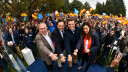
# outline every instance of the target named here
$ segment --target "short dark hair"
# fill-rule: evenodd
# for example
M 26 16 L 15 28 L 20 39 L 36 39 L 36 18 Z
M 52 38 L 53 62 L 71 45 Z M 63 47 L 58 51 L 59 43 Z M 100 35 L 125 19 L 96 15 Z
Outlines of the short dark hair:
M 24 30 L 28 29 L 29 31 L 29 28 L 27 27 L 25 27 Z
M 57 26 L 59 22 L 63 22 L 63 23 L 65 22 L 61 19 L 60 18 L 57 22 Z
M 72 21 L 74 21 L 75 22 L 73 18 L 69 18 L 67 21 L 67 22 Z
M 110 30 L 115 32 L 115 29 L 111 28 L 113 29 Z
M 77 24 L 80 25 L 80 23 L 78 22 L 76 22 L 76 26 Z

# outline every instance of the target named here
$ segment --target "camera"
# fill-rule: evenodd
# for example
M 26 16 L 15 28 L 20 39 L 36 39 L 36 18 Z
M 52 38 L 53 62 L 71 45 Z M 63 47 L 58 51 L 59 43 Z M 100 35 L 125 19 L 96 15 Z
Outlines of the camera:
M 119 54 L 120 52 L 121 54 L 123 59 L 125 59 L 128 55 L 128 50 L 127 45 L 125 48 L 123 52 L 121 52 L 119 47 L 117 43 L 119 42 L 117 41 L 115 41 L 113 45 L 114 46 L 109 47 L 111 48 L 109 54 L 113 54 L 114 56 Z

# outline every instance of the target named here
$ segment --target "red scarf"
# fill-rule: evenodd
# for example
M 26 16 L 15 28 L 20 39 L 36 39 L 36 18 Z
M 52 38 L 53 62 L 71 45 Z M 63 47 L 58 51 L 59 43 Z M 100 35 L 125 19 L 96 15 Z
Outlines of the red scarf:
M 87 39 L 87 34 L 84 39 L 84 44 L 83 53 L 84 55 L 85 50 L 85 46 Z M 90 39 L 88 41 L 88 48 L 86 49 L 90 49 L 92 41 L 90 40 L 92 40 L 90 36 Z M 90 55 L 90 52 L 88 52 L 88 55 Z

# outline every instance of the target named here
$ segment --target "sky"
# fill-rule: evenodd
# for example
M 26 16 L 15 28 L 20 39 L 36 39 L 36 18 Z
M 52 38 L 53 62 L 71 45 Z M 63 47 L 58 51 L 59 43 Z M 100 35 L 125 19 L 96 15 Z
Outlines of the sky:
M 96 3 L 98 2 L 103 3 L 104 2 L 105 4 L 106 0 L 78 0 L 80 1 L 84 4 L 86 1 L 89 2 L 89 3 L 94 10 L 96 7 Z M 124 1 L 126 8 L 126 16 L 128 19 L 128 0 L 124 0 Z M 69 0 L 69 2 L 72 2 L 74 0 Z

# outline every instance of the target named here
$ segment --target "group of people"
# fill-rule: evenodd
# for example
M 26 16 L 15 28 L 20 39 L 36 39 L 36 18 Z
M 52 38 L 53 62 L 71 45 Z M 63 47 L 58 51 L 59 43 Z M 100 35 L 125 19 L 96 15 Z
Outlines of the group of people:
M 0 65 L 5 71 L 10 72 L 10 71 L 7 66 L 8 66 L 8 63 L 11 63 L 6 53 L 12 53 L 19 56 L 23 61 L 23 57 L 21 51 L 22 49 L 27 48 L 31 49 L 31 50 L 33 54 L 36 59 L 38 58 L 37 53 L 36 45 L 39 50 L 40 54 L 42 60 L 46 66 L 49 72 L 51 72 L 54 67 L 53 65 L 54 61 L 57 61 L 60 71 L 63 71 L 62 64 L 63 66 L 66 62 L 66 57 L 68 62 L 69 68 L 69 72 L 71 72 L 73 64 L 74 65 L 79 66 L 81 67 L 78 67 L 78 71 L 82 69 L 85 62 L 86 60 L 86 66 L 84 72 L 88 72 L 87 71 L 92 64 L 96 64 L 97 63 L 96 58 L 101 57 L 99 58 L 103 58 L 104 62 L 113 46 L 115 41 L 119 41 L 118 42 L 117 44 L 120 50 L 120 53 L 116 54 L 108 69 L 106 70 L 109 72 L 113 72 L 115 66 L 120 62 L 118 72 L 124 72 L 127 70 L 128 64 L 128 55 L 126 55 L 123 59 L 122 54 L 123 53 L 128 53 L 127 50 L 128 40 L 127 31 L 128 33 L 127 25 L 123 25 L 116 20 L 112 20 L 106 19 L 106 24 L 103 24 L 104 18 L 94 18 L 94 17 L 87 19 L 83 17 L 83 18 L 76 17 L 72 18 L 66 17 L 53 17 L 49 16 L 51 17 L 43 18 L 41 21 L 37 20 L 33 20 L 26 23 L 19 23 L 19 24 L 8 22 L 5 27 L 4 23 L 1 27 L 1 33 L 0 46 L 1 44 L 0 51 Z M 77 63 L 77 59 L 78 61 L 82 60 L 80 65 Z M 6 46 L 6 51 L 5 49 Z

